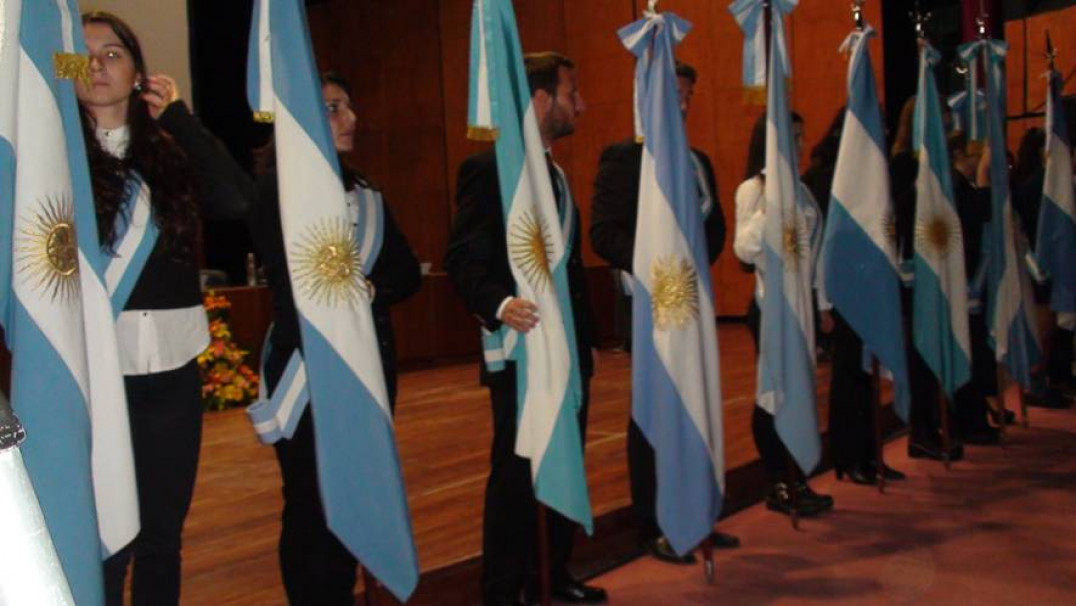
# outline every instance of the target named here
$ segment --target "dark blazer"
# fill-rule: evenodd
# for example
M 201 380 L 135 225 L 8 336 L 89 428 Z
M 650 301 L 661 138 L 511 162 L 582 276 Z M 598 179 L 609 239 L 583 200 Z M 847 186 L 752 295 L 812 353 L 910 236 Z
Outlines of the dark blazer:
M 168 106 L 159 118 L 159 126 L 168 133 L 186 156 L 176 161 L 188 161 L 193 177 L 194 193 L 200 216 L 211 219 L 239 219 L 253 203 L 255 195 L 253 182 L 233 158 L 223 144 L 206 129 L 181 101 Z M 125 307 L 128 310 L 157 310 L 182 308 L 200 305 L 202 300 L 197 264 L 191 251 L 178 251 L 169 247 L 163 239 L 159 239 L 139 277 Z
M 274 325 L 270 340 L 271 353 L 266 367 L 267 385 L 274 384 L 279 374 L 295 349 L 301 349 L 301 339 L 297 313 L 291 287 L 281 223 L 277 175 L 273 169 L 257 179 L 258 194 L 256 203 L 246 217 L 256 249 L 265 269 L 267 280 L 273 295 Z M 372 309 L 382 363 L 391 402 L 395 400 L 397 370 L 394 335 L 391 322 L 390 307 L 416 294 L 422 281 L 419 264 L 406 239 L 397 226 L 387 205 L 385 205 L 383 243 L 377 262 L 367 277 L 376 288 Z
M 502 323 L 496 318 L 497 309 L 506 297 L 515 296 L 515 284 L 508 261 L 506 237 L 495 155 L 492 150 L 467 158 L 460 167 L 458 175 L 457 200 L 458 208 L 453 222 L 444 264 L 454 287 L 468 309 L 487 330 L 497 330 Z M 584 268 L 581 259 L 581 240 L 578 209 L 573 207 L 576 227 L 567 266 L 568 278 L 581 370 L 584 377 L 592 376 L 593 316 L 587 292 Z M 488 377 L 482 364 L 483 379 Z
M 612 266 L 630 273 L 632 268 L 643 145 L 631 139 L 608 146 L 602 153 L 593 196 L 590 235 L 594 251 Z M 692 150 L 701 161 L 713 199 L 713 210 L 704 224 L 709 258 L 712 263 L 718 258 L 726 238 L 726 224 L 718 198 L 714 172 L 709 158 L 701 151 Z

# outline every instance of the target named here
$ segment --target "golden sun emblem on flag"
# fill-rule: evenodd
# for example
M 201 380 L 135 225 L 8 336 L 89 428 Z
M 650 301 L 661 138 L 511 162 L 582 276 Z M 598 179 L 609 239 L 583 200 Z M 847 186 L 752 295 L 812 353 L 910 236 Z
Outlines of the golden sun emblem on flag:
M 323 306 L 332 307 L 343 305 L 352 306 L 370 296 L 370 286 L 362 271 L 361 261 L 353 227 L 344 218 L 333 218 L 320 221 L 307 228 L 306 232 L 293 246 L 292 252 L 295 284 L 298 291 L 306 297 Z
M 656 259 L 651 268 L 651 293 L 655 326 L 660 330 L 683 329 L 697 318 L 699 308 L 698 297 L 697 275 L 693 265 L 687 260 L 674 254 Z
M 47 197 L 23 219 L 16 235 L 15 251 L 17 272 L 33 289 L 43 293 L 53 301 L 68 302 L 78 294 L 80 288 L 78 273 L 78 251 L 73 212 L 73 204 L 68 194 L 56 198 Z
M 541 292 L 552 282 L 551 267 L 551 260 L 553 256 L 553 244 L 546 221 L 533 209 L 523 213 L 511 226 L 508 238 L 508 246 L 511 259 L 523 272 L 527 281 L 536 292 Z
M 805 219 L 798 213 L 784 222 L 782 230 L 782 253 L 785 270 L 792 272 L 799 271 L 801 267 L 807 260 L 809 254 L 810 238 Z
M 918 251 L 933 257 L 938 260 L 943 260 L 958 246 L 962 239 L 960 228 L 949 215 L 943 212 L 939 212 L 927 217 L 920 218 L 917 222 L 915 228 L 915 244 Z
M 56 52 L 53 56 L 54 75 L 60 79 L 77 80 L 86 86 L 90 86 L 90 70 L 89 65 L 90 61 L 88 56 L 72 53 Z

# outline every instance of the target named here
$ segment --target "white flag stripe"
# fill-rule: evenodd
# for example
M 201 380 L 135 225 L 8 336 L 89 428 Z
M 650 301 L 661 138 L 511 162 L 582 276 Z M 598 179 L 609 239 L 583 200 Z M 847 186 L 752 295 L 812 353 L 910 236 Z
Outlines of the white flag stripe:
M 698 339 L 694 330 L 664 330 L 655 328 L 653 335 L 655 349 L 679 394 L 686 410 L 704 443 L 711 444 L 715 442 L 714 436 L 723 436 L 722 415 L 712 410 L 714 404 L 720 401 L 719 359 L 716 340 Z M 672 211 L 673 206 L 661 190 L 656 173 L 657 164 L 648 147 L 643 149 L 644 156 L 641 166 L 640 199 L 659 201 L 640 205 L 638 221 L 646 225 L 677 225 L 677 220 Z M 648 239 L 637 243 L 636 254 L 646 260 L 640 266 L 651 266 L 659 259 L 672 255 L 679 259 L 694 260 L 694 255 L 681 230 L 669 230 L 665 238 Z M 716 335 L 713 303 L 710 290 L 699 276 L 706 268 L 695 268 L 700 331 Z M 710 457 L 718 484 L 724 492 L 724 452 L 709 451 Z M 653 277 L 644 271 L 635 277 L 648 292 L 654 292 Z
M 20 95 L 18 129 L 18 157 L 36 159 L 17 163 L 15 203 L 15 225 L 22 226 L 33 223 L 46 204 L 65 205 L 73 211 L 72 185 L 69 171 L 56 169 L 67 166 L 67 153 L 61 117 L 54 96 L 29 56 L 20 48 L 20 70 L 19 75 Z M 32 275 L 20 261 L 21 255 L 32 254 L 22 229 L 16 228 L 15 248 L 14 290 L 34 322 L 54 347 L 76 381 L 85 400 L 90 400 L 86 353 L 83 340 L 69 338 L 72 334 L 83 335 L 84 325 L 82 316 L 75 303 L 57 304 L 50 289 L 40 282 L 42 275 Z M 34 99 L 32 104 L 25 99 Z
M 877 207 L 872 203 L 852 204 L 863 196 L 859 192 L 848 190 L 864 183 L 873 183 L 888 182 L 888 163 L 882 151 L 871 137 L 855 112 L 846 112 L 842 136 L 842 145 L 848 145 L 869 157 L 859 159 L 857 163 L 857 182 L 835 180 L 833 184 L 833 194 L 880 250 L 884 251 L 895 272 L 897 268 L 896 253 L 892 240 L 886 233 L 886 225 L 877 218 Z
M 572 354 L 569 349 L 556 291 L 551 285 L 539 292 L 535 290 L 520 267 L 514 261 L 510 263 L 519 296 L 538 305 L 540 320 L 538 325 L 524 336 L 527 349 L 527 388 L 517 433 L 516 454 L 531 460 L 532 477 L 536 478 L 558 418 L 557 410 L 544 410 L 540 407 L 559 407 L 564 400 L 569 383 Z M 533 212 L 544 221 L 552 250 L 549 262 L 551 271 L 563 258 L 565 251 L 563 235 L 554 227 L 560 225 L 551 183 L 548 179 L 531 180 L 533 175 L 547 175 L 548 171 L 543 155 L 526 154 L 524 161 L 528 164 L 521 172 L 507 224 L 516 226 L 524 213 Z M 533 104 L 529 104 L 523 120 L 524 149 L 543 149 L 535 118 Z
M 285 233 L 302 234 L 317 225 L 320 219 L 336 215 L 346 221 L 346 195 L 341 181 L 321 152 L 288 110 L 283 101 L 278 98 L 274 102 L 278 157 L 278 163 L 282 165 L 303 165 L 305 170 L 281 171 L 279 175 L 280 201 L 305 200 L 305 207 L 299 208 L 285 203 L 281 204 L 281 219 Z M 368 306 L 356 306 L 357 314 L 339 314 L 335 309 L 317 304 L 298 290 L 295 294 L 295 302 L 300 314 L 312 323 L 316 329 L 328 338 L 341 358 L 370 391 L 387 417 L 391 417 L 383 374 L 379 364 L 367 364 L 368 353 L 363 344 L 368 339 L 375 339 L 373 322 Z M 295 275 L 294 256 L 288 252 L 289 270 Z

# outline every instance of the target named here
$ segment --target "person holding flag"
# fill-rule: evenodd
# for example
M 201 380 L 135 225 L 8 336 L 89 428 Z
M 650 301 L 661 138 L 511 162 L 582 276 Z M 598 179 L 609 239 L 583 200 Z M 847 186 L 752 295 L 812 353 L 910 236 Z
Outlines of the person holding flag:
M 615 268 L 631 274 L 636 236 L 643 143 L 633 138 L 609 146 L 602 153 L 596 178 L 592 208 L 590 236 L 595 252 Z M 656 504 L 657 486 L 654 449 L 646 439 L 635 420 L 631 417 L 628 428 L 628 460 L 633 509 L 639 521 L 639 537 L 645 549 L 657 559 L 672 563 L 693 563 L 694 555 L 678 556 L 658 526 Z M 715 262 L 725 244 L 726 232 L 725 220 L 717 196 L 717 188 L 711 161 L 702 150 L 691 149 L 690 162 L 696 185 L 709 263 Z M 685 124 L 698 74 L 691 65 L 677 61 L 675 65 L 679 109 Z M 739 540 L 731 535 L 714 531 L 714 546 L 728 548 L 739 546 Z
M 122 606 L 128 564 L 134 559 L 132 589 L 134 605 L 169 606 L 179 602 L 181 533 L 193 493 L 199 455 L 202 417 L 201 381 L 196 358 L 210 342 L 194 253 L 198 215 L 227 219 L 242 217 L 253 196 L 253 184 L 220 142 L 201 126 L 185 106 L 172 78 L 149 73 L 136 34 L 122 19 L 109 13 L 93 12 L 81 17 L 89 54 L 87 77 L 77 86 L 102 250 L 108 261 L 105 277 L 112 304 L 129 409 L 141 528 L 133 542 L 107 559 L 105 566 L 106 599 L 109 606 Z
M 366 592 L 375 592 L 379 582 L 400 601 L 406 601 L 418 586 L 419 568 L 391 413 L 391 394 L 379 348 L 375 284 L 370 281 L 384 252 L 395 257 L 407 243 L 396 235 L 387 236 L 384 209 L 379 193 L 359 184 L 353 173 L 340 170 L 339 153 L 354 144 L 354 119 L 345 81 L 318 78 L 303 0 L 257 0 L 253 13 L 249 41 L 247 83 L 248 101 L 257 121 L 273 123 L 276 174 L 267 171 L 259 184 L 260 199 L 251 218 L 270 275 L 280 332 L 273 330 L 263 371 L 273 395 L 247 409 L 261 440 L 275 446 L 285 484 L 284 525 L 281 536 L 281 566 L 291 604 L 352 604 L 356 562 L 367 572 Z M 415 279 L 413 260 L 400 269 Z
M 585 105 L 579 90 L 574 62 L 555 51 L 523 55 L 510 0 L 475 0 L 472 24 L 470 138 L 495 142 L 494 149 L 465 159 L 459 170 L 456 210 L 444 265 L 464 305 L 481 323 L 486 362 L 480 370 L 481 382 L 490 389 L 494 432 L 483 522 L 482 599 L 487 606 L 516 605 L 522 592 L 529 600 L 538 594 L 536 547 L 547 545 L 552 597 L 571 603 L 598 603 L 607 601 L 606 592 L 573 579 L 566 569 L 577 524 L 593 530 L 583 462 L 589 383 L 593 372 L 592 319 L 581 256 L 580 218 L 564 173 L 551 157 L 553 142 L 572 134 Z M 538 537 L 539 516 L 547 518 L 548 536 Z
M 752 420 L 754 437 L 772 487 L 766 501 L 768 509 L 791 515 L 814 515 L 833 508 L 833 498 L 813 492 L 804 477 L 815 469 L 822 455 L 815 399 L 815 287 L 823 287 L 816 268 L 822 231 L 821 211 L 807 187 L 799 180 L 797 167 L 803 140 L 803 120 L 789 109 L 785 81 L 791 70 L 785 41 L 784 16 L 793 11 L 798 0 L 779 0 L 773 3 L 767 51 L 763 0 L 737 0 L 728 7 L 745 34 L 744 53 L 744 83 L 750 87 L 761 79 L 766 85 L 766 113 L 756 121 L 749 146 L 746 179 L 736 190 L 736 231 L 733 250 L 741 261 L 755 267 L 756 292 L 748 311 L 748 323 L 759 349 L 756 407 Z M 824 291 L 817 294 L 824 333 L 833 328 Z
M 293 408 L 294 433 L 274 443 L 284 485 L 284 505 L 279 549 L 282 576 L 290 604 L 350 604 L 355 590 L 357 560 L 328 528 L 318 487 L 313 415 L 309 406 Z M 320 81 L 333 142 L 338 154 L 347 194 L 347 207 L 352 225 L 358 230 L 360 224 L 371 229 L 365 267 L 369 267 L 368 280 L 374 294 L 372 309 L 390 408 L 394 408 L 396 391 L 395 344 L 389 307 L 415 295 L 421 284 L 420 266 L 378 190 L 344 161 L 342 154 L 353 150 L 356 119 L 351 102 L 351 87 L 345 79 L 331 72 L 322 75 Z M 275 146 L 271 144 L 264 152 L 258 181 L 258 199 L 247 219 L 273 295 L 274 319 L 262 370 L 267 394 L 286 390 L 288 362 L 301 347 L 300 325 L 287 266 L 285 243 L 282 230 Z

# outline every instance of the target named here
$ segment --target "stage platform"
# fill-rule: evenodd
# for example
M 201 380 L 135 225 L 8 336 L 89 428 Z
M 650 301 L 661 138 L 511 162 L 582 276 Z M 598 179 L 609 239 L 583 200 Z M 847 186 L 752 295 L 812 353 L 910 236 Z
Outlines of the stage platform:
M 487 473 L 491 425 L 487 391 L 478 385 L 477 362 L 403 372 L 400 378 L 396 425 L 423 576 L 413 604 L 476 605 L 483 494 Z M 279 474 L 272 448 L 259 445 L 242 410 L 206 414 L 200 467 L 194 501 L 184 534 L 183 605 L 280 606 L 286 604 L 280 578 L 276 549 L 282 500 Z M 630 401 L 630 356 L 622 352 L 602 351 L 593 382 L 586 459 L 593 508 L 598 519 L 594 539 L 580 538 L 577 558 L 581 575 L 607 569 L 638 555 L 631 534 L 625 447 Z M 755 380 L 755 355 L 752 340 L 743 323 L 719 324 L 729 501 L 725 510 L 734 511 L 757 501 L 764 487 L 750 430 Z M 819 420 L 824 426 L 829 382 L 827 364 L 822 365 L 818 374 Z

